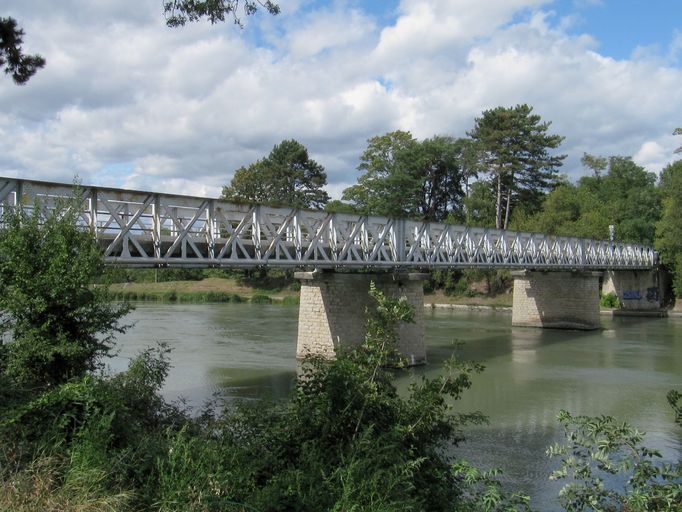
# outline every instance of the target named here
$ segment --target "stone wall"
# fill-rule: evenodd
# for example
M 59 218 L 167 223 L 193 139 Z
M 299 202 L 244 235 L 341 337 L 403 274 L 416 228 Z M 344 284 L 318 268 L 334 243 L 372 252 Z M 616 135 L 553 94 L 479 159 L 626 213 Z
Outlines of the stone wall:
M 295 274 L 301 281 L 301 288 L 297 348 L 297 357 L 303 357 L 307 354 L 316 354 L 332 358 L 335 354 L 335 347 L 357 345 L 364 339 L 366 323 L 366 308 L 375 306 L 368 293 L 370 281 L 374 281 L 378 288 L 387 295 L 396 297 L 405 296 L 410 304 L 415 308 L 415 322 L 411 324 L 403 324 L 399 326 L 399 343 L 397 349 L 413 364 L 423 363 L 426 359 L 424 339 L 424 329 L 423 274 L 347 274 L 332 272 L 303 272 Z
M 512 325 L 551 328 L 574 329 L 596 329 L 600 327 L 599 286 L 600 272 L 557 272 L 522 271 L 511 273 L 514 279 Z

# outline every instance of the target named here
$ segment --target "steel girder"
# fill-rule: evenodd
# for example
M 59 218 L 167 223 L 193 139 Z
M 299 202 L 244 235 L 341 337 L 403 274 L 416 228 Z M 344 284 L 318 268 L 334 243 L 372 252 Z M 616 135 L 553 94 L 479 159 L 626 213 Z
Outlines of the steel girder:
M 62 199 L 73 197 L 78 188 L 81 203 L 79 223 L 90 230 L 101 245 L 106 264 L 126 266 L 231 267 L 292 267 L 305 266 L 325 268 L 462 268 L 473 267 L 559 270 L 564 269 L 647 269 L 656 266 L 657 256 L 653 249 L 640 245 L 446 224 L 390 218 L 230 203 L 224 200 L 109 188 L 79 186 L 0 177 L 0 213 L 19 205 L 26 210 L 41 208 L 43 212 L 50 210 Z

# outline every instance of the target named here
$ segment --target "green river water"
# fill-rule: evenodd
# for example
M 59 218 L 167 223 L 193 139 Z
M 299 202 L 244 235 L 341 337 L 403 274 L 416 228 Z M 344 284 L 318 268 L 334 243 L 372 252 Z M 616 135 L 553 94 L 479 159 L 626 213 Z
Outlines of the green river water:
M 530 493 L 535 510 L 558 510 L 556 497 L 562 483 L 548 481 L 548 475 L 558 464 L 545 456 L 545 448 L 563 437 L 555 418 L 561 408 L 576 414 L 609 414 L 627 421 L 648 433 L 645 445 L 660 449 L 668 461 L 682 458 L 682 429 L 676 426 L 664 396 L 669 389 L 682 390 L 682 318 L 602 318 L 602 330 L 590 332 L 547 330 L 511 327 L 511 314 L 426 310 L 427 364 L 399 377 L 399 385 L 406 385 L 414 374 L 437 375 L 444 361 L 455 349 L 461 357 L 481 362 L 486 368 L 456 407 L 462 411 L 481 411 L 489 417 L 490 425 L 468 429 L 467 440 L 456 451 L 482 467 L 502 467 L 509 486 Z M 156 341 L 167 342 L 172 349 L 171 358 L 173 366 L 163 393 L 171 399 L 183 396 L 190 404 L 199 405 L 216 391 L 236 398 L 285 397 L 297 376 L 295 353 L 298 308 L 294 306 L 234 304 L 139 304 L 127 319 L 135 325 L 118 339 L 119 356 L 112 361 L 112 370 L 122 370 L 131 356 Z M 456 349 L 454 342 L 465 342 Z

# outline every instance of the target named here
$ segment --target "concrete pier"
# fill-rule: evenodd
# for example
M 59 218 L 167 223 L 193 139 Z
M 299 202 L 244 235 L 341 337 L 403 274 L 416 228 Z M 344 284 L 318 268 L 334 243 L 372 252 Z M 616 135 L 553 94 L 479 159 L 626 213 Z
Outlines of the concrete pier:
M 655 311 L 660 310 L 663 299 L 663 291 L 660 285 L 661 278 L 659 270 L 609 270 L 604 273 L 604 279 L 602 290 L 603 294 L 614 293 L 618 297 L 622 309 L 628 311 Z
M 512 326 L 590 330 L 600 328 L 599 282 L 602 272 L 580 271 L 547 272 L 523 270 L 511 273 L 514 280 L 512 318 Z
M 388 274 L 357 274 L 314 271 L 316 272 L 296 272 L 295 277 L 301 281 L 297 351 L 297 357 L 301 358 L 309 354 L 314 354 L 332 358 L 337 347 L 358 345 L 363 341 L 366 331 L 366 308 L 374 306 L 373 300 L 368 294 L 370 282 L 374 281 L 377 287 L 388 296 L 398 297 L 405 296 L 407 300 L 415 309 L 415 323 L 400 325 L 398 329 L 399 339 L 397 350 L 407 358 L 410 364 L 420 364 L 426 362 L 424 315 L 423 281 L 428 278 L 428 274 L 412 273 Z

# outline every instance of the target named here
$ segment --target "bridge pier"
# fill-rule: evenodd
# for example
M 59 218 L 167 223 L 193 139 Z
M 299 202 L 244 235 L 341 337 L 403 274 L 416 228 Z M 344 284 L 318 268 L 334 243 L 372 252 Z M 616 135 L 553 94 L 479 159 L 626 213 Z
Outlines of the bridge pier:
M 421 364 L 426 362 L 423 289 L 422 281 L 428 278 L 427 274 L 408 273 L 392 274 L 354 274 L 316 271 L 316 272 L 295 272 L 295 277 L 301 280 L 297 350 L 298 359 L 310 354 L 320 355 L 330 358 L 334 357 L 336 348 L 357 345 L 363 341 L 366 331 L 366 308 L 375 305 L 368 293 L 370 281 L 374 281 L 377 287 L 387 295 L 396 297 L 405 296 L 407 300 L 415 309 L 415 323 L 400 325 L 398 329 L 399 339 L 397 350 L 407 358 L 410 364 Z
M 547 328 L 591 330 L 600 328 L 599 282 L 602 272 L 580 271 L 545 272 L 524 270 L 511 273 L 514 280 L 512 319 L 512 325 Z
M 656 270 L 620 270 L 612 271 L 604 271 L 604 279 L 602 289 L 603 294 L 613 293 L 617 296 L 623 310 L 636 311 L 653 311 L 660 310 L 663 300 L 660 271 Z

